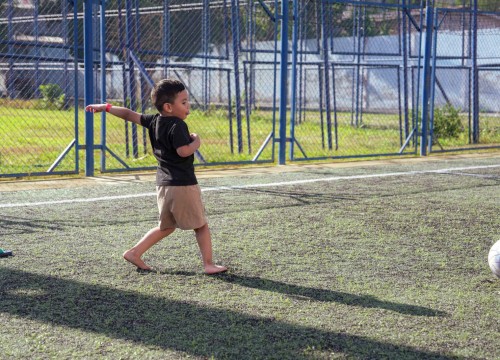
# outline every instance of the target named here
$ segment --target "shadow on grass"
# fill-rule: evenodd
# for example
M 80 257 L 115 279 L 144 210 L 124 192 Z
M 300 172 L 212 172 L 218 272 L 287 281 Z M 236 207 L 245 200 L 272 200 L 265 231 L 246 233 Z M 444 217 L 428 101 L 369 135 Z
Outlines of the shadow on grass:
M 432 185 L 434 188 L 423 187 L 419 189 L 411 189 L 412 184 L 408 182 L 409 186 L 391 187 L 389 186 L 374 186 L 370 189 L 360 189 L 355 183 L 344 181 L 342 189 L 342 194 L 336 193 L 330 193 L 333 191 L 329 182 L 317 182 L 312 189 L 304 184 L 297 185 L 297 189 L 289 189 L 286 185 L 277 189 L 247 188 L 236 188 L 232 191 L 242 194 L 248 195 L 248 200 L 239 200 L 239 202 L 245 202 L 245 206 L 240 206 L 237 211 L 239 213 L 249 212 L 257 210 L 277 209 L 294 208 L 311 205 L 328 204 L 340 204 L 344 205 L 350 202 L 359 202 L 368 199 L 390 199 L 400 197 L 404 197 L 405 201 L 409 196 L 423 194 L 442 193 L 448 191 L 452 191 L 463 190 L 472 191 L 476 189 L 489 188 L 498 186 L 498 178 L 493 183 L 491 178 L 483 179 L 489 183 L 475 184 L 452 184 Z M 220 204 L 224 201 L 224 197 L 219 194 L 217 201 L 206 203 L 209 205 L 217 204 L 217 207 L 209 210 L 207 215 L 221 215 L 229 213 L 234 213 L 235 209 L 230 206 L 225 207 Z M 225 195 L 230 197 L 230 205 L 236 204 L 230 191 Z M 257 196 L 267 196 L 269 200 L 265 198 L 257 198 Z M 280 198 L 284 202 L 278 202 Z
M 261 359 L 266 358 L 289 359 L 306 359 L 313 355 L 306 352 L 313 347 L 329 352 L 342 353 L 351 358 L 460 359 L 437 353 L 349 334 L 333 332 L 244 314 L 231 310 L 206 307 L 191 303 L 171 300 L 130 291 L 126 291 L 8 269 L 0 267 L 0 312 L 14 316 L 82 330 L 91 333 L 103 334 L 110 337 L 182 352 L 193 356 L 238 359 Z
M 41 230 L 61 230 L 64 226 L 57 223 L 50 222 L 43 220 L 38 220 L 32 217 L 30 218 L 23 218 L 19 217 L 2 215 L 0 218 L 0 229 L 2 229 L 3 235 L 15 235 L 35 233 Z
M 373 296 L 365 295 L 356 295 L 348 293 L 322 289 L 299 286 L 257 277 L 249 277 L 227 273 L 216 276 L 216 278 L 224 281 L 242 286 L 273 292 L 285 294 L 297 299 L 308 300 L 312 300 L 324 302 L 335 302 L 355 306 L 369 308 L 379 308 L 397 312 L 404 314 L 419 316 L 427 316 L 431 317 L 436 316 L 445 317 L 448 313 L 419 306 L 409 305 L 380 300 Z
M 111 225 L 118 226 L 122 225 L 125 226 L 130 225 L 132 217 L 138 221 L 143 222 L 151 221 L 152 225 L 156 220 L 157 215 L 153 213 L 153 215 L 143 214 L 140 217 L 136 216 L 121 216 L 120 220 L 114 219 L 110 220 L 99 216 L 96 210 L 89 208 L 89 212 L 80 212 L 81 216 L 85 218 L 85 222 L 71 217 L 72 213 L 61 210 L 61 214 L 55 219 L 48 220 L 44 218 L 44 208 L 40 207 L 36 213 L 32 211 L 29 216 L 22 217 L 14 216 L 0 215 L 0 230 L 2 230 L 2 235 L 15 235 L 38 234 L 42 231 L 64 231 L 68 229 L 83 228 L 83 229 L 105 227 Z

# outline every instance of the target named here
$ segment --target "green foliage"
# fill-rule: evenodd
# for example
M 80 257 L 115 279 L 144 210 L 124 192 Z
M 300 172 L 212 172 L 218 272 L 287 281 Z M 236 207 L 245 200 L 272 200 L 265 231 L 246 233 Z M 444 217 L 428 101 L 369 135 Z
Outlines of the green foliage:
M 436 139 L 453 138 L 458 138 L 463 131 L 464 130 L 461 122 L 458 109 L 454 107 L 450 104 L 446 104 L 444 107 L 435 109 L 434 116 L 434 136 Z
M 39 90 L 42 96 L 42 107 L 46 109 L 62 109 L 65 103 L 66 98 L 64 93 L 60 86 L 56 84 L 48 84 L 44 85 L 40 85 Z

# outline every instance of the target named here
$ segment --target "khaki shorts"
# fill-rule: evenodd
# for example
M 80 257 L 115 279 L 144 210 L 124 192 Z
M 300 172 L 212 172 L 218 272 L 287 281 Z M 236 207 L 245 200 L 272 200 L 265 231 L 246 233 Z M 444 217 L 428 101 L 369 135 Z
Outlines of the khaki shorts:
M 168 228 L 179 228 L 184 230 L 197 229 L 205 225 L 207 221 L 201 195 L 201 190 L 198 184 L 188 186 L 157 186 L 157 201 L 159 212 L 159 226 L 162 231 Z

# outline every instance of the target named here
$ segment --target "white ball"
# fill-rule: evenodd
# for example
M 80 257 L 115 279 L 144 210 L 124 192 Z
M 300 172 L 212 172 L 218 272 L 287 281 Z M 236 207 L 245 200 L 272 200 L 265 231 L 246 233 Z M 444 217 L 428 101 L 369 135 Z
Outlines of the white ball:
M 499 240 L 492 246 L 489 252 L 488 258 L 488 262 L 492 272 L 496 276 L 500 278 L 500 240 Z

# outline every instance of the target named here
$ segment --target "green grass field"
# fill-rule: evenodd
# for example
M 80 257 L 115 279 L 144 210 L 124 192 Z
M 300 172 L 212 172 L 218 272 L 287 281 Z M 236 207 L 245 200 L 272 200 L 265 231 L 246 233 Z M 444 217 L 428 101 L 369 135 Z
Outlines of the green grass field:
M 75 117 L 74 110 L 63 111 L 40 109 L 36 102 L 10 102 L 4 100 L 0 104 L 0 131 L 1 135 L 0 150 L 0 174 L 44 172 L 48 170 L 58 157 L 75 138 Z M 337 137 L 332 123 L 332 137 L 328 139 L 326 121 L 325 117 L 322 128 L 319 113 L 310 111 L 306 114 L 305 120 L 295 126 L 296 139 L 308 158 L 359 156 L 367 156 L 373 154 L 393 154 L 399 152 L 402 142 L 399 130 L 399 119 L 397 115 L 377 114 L 364 114 L 362 126 L 356 127 L 351 125 L 351 114 L 339 113 L 337 118 L 338 122 Z M 232 125 L 232 147 L 230 139 L 230 127 L 227 111 L 214 109 L 205 112 L 194 110 L 187 121 L 191 131 L 200 134 L 202 141 L 201 153 L 208 163 L 221 163 L 251 161 L 272 131 L 272 112 L 255 110 L 251 114 L 249 142 L 247 121 L 244 112 L 241 127 L 242 152 L 239 152 L 237 124 L 234 115 Z M 129 141 L 128 152 L 125 138 L 126 130 L 123 120 L 108 116 L 106 123 L 106 146 L 131 168 L 152 167 L 157 163 L 149 150 L 148 139 L 142 128 L 138 127 L 138 156 L 134 158 L 131 140 Z M 500 118 L 481 116 L 481 146 L 500 145 Z M 470 146 L 468 140 L 468 131 L 463 131 L 457 139 L 440 139 L 440 145 L 445 149 Z M 75 171 L 76 163 L 76 156 L 74 146 L 55 171 Z M 79 122 L 78 129 L 80 146 L 85 144 L 85 113 L 80 109 L 78 114 Z M 96 145 L 101 144 L 101 114 L 94 116 L 94 141 Z M 106 169 L 125 169 L 107 150 L 106 154 Z M 270 161 L 273 157 L 272 140 L 264 149 L 258 160 Z M 81 150 L 79 154 L 80 171 L 85 165 L 85 151 Z M 96 166 L 100 166 L 101 151 L 95 150 Z M 305 158 L 297 145 L 295 151 L 295 158 L 301 159 Z M 405 151 L 410 152 L 415 151 L 415 146 L 410 144 Z M 128 127 L 129 140 L 132 136 L 131 123 Z M 462 120 L 466 129 L 467 120 L 464 116 Z M 436 144 L 435 150 L 441 150 Z
M 151 249 L 144 259 L 158 271 L 146 274 L 137 273 L 120 255 L 157 222 L 153 182 L 133 176 L 50 186 L 45 182 L 0 188 L 0 247 L 13 250 L 16 256 L 0 260 L 0 359 L 459 359 L 500 359 L 499 337 L 500 281 L 491 274 L 487 262 L 488 249 L 500 238 L 500 156 L 493 154 L 479 158 L 434 159 L 430 161 L 392 161 L 380 166 L 364 162 L 351 167 L 311 166 L 281 168 L 279 172 L 247 171 L 245 176 L 214 176 L 205 171 L 199 176 L 212 233 L 216 260 L 230 268 L 228 273 L 212 277 L 203 275 L 196 242 L 191 231 L 178 231 Z

